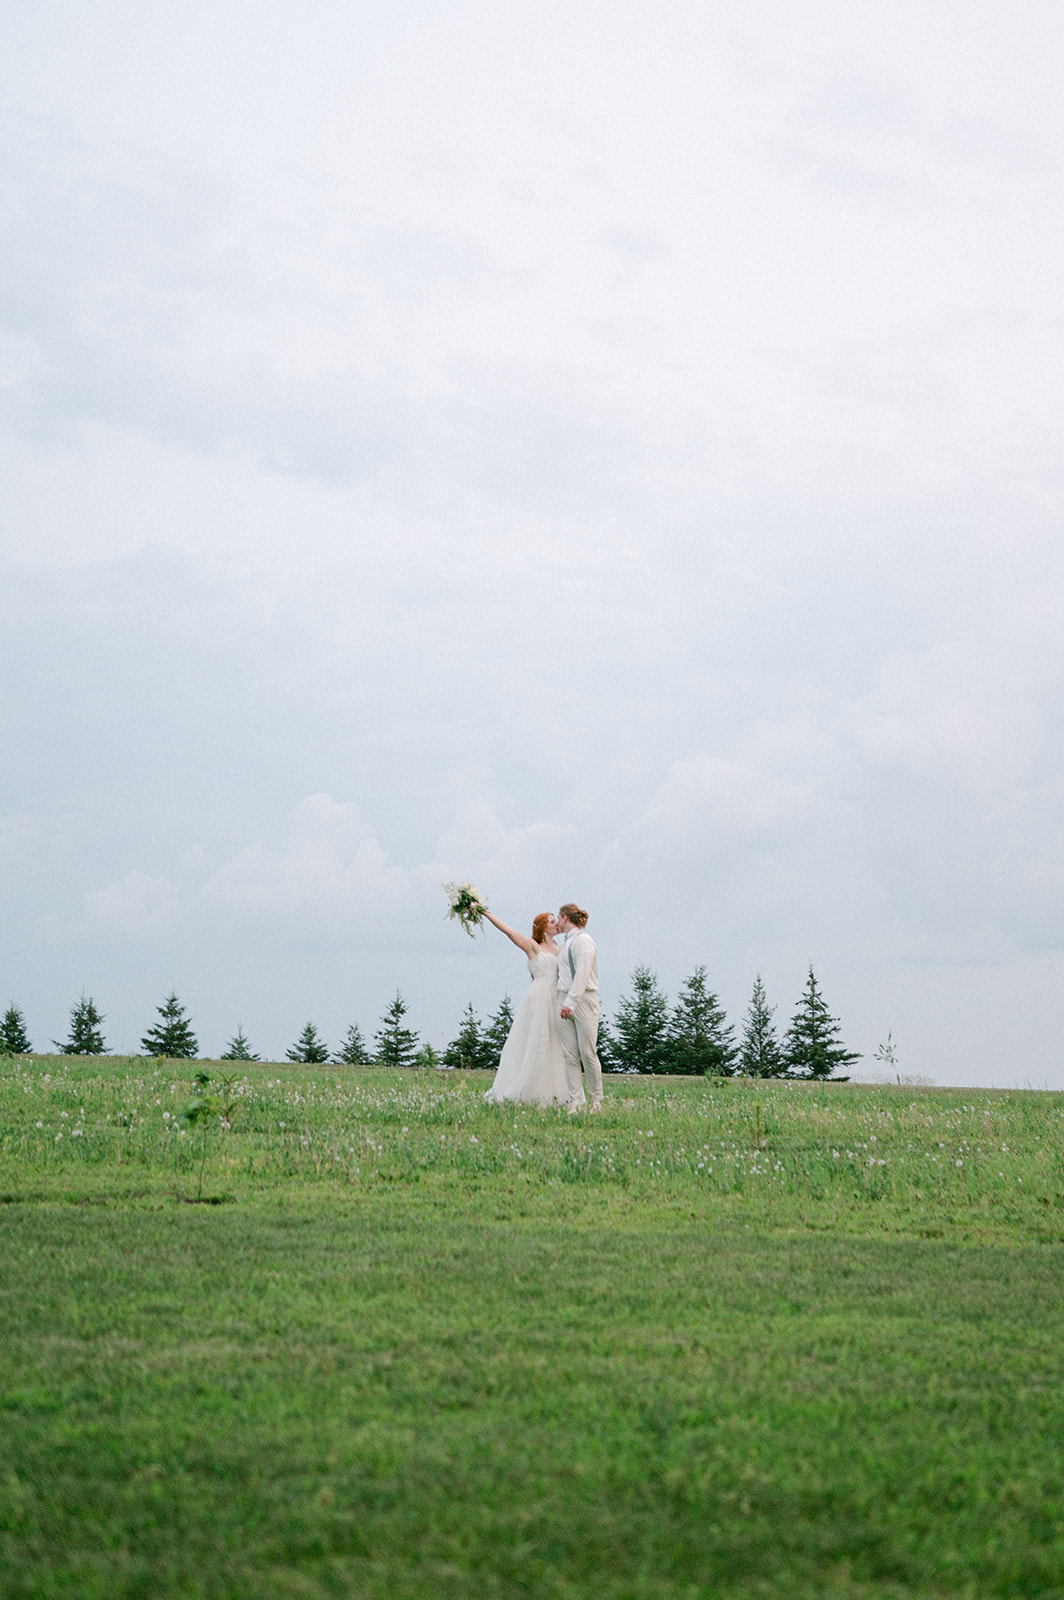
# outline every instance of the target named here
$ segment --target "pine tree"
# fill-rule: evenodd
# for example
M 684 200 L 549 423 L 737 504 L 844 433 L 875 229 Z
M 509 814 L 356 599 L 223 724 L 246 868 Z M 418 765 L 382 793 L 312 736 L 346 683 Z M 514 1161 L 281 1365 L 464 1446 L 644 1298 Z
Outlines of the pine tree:
M 403 1025 L 403 1019 L 408 1009 L 398 990 L 395 997 L 382 1019 L 382 1024 L 375 1037 L 378 1048 L 376 1062 L 379 1066 L 392 1067 L 413 1067 L 417 1052 L 418 1034 Z
M 105 1053 L 106 1047 L 102 1029 L 104 1018 L 98 1011 L 92 997 L 83 996 L 71 1009 L 71 1023 L 68 1041 L 64 1044 L 54 1041 L 58 1050 L 64 1055 L 101 1055 Z
M 513 1011 L 510 998 L 507 994 L 502 1000 L 494 1016 L 485 1028 L 483 1036 L 485 1048 L 484 1057 L 486 1066 L 492 1071 L 497 1070 L 503 1048 L 513 1023 Z
M 688 1075 L 730 1075 L 734 1072 L 737 1056 L 733 1027 L 727 1023 L 726 1015 L 715 994 L 708 989 L 705 966 L 699 966 L 683 985 L 672 1015 L 669 1033 L 672 1072 Z
M 600 1019 L 597 1037 L 597 1052 L 604 1073 L 622 1073 L 626 1071 L 617 1054 L 616 1041 L 607 1018 L 603 1015 Z
M 435 1070 L 440 1068 L 442 1064 L 441 1058 L 430 1042 L 426 1042 L 418 1051 L 415 1057 L 414 1066 L 420 1070 Z
M 667 996 L 660 989 L 656 975 L 645 966 L 639 964 L 632 973 L 633 995 L 621 1001 L 612 1027 L 612 1052 L 621 1070 L 645 1073 L 666 1073 L 672 1070 Z
M 143 1036 L 141 1043 L 144 1050 L 149 1055 L 171 1059 L 196 1059 L 198 1052 L 198 1042 L 185 1015 L 185 1009 L 179 1000 L 176 991 L 172 991 L 163 1005 L 156 1009 L 161 1020 Z
M 32 1052 L 32 1046 L 26 1028 L 24 1015 L 19 1007 L 13 1001 L 4 1014 L 0 1027 L 0 1055 L 14 1056 L 27 1055 Z
M 242 1026 L 240 1026 L 219 1059 L 229 1061 L 260 1061 L 260 1057 L 250 1051 L 249 1043 L 243 1032 Z
M 329 1058 L 329 1047 L 319 1038 L 315 1025 L 308 1021 L 298 1040 L 286 1053 L 286 1059 L 293 1062 L 319 1064 L 327 1062 Z
M 357 1025 L 352 1022 L 334 1059 L 338 1064 L 357 1065 L 371 1065 L 371 1054 Z
M 759 973 L 755 980 L 750 1004 L 745 1021 L 740 1051 L 741 1070 L 746 1076 L 764 1078 L 779 1078 L 787 1075 L 787 1067 L 772 1020 L 775 1008 L 768 1006 L 764 985 Z
M 486 1038 L 471 1002 L 465 1010 L 457 1037 L 445 1048 L 442 1058 L 444 1065 L 451 1068 L 484 1069 L 492 1066 L 492 1048 Z
M 859 1054 L 845 1050 L 840 1038 L 840 1023 L 830 1013 L 821 993 L 811 964 L 806 985 L 784 1041 L 786 1065 L 790 1075 L 815 1079 L 826 1079 L 832 1076 L 836 1068 L 846 1066 L 860 1059 Z

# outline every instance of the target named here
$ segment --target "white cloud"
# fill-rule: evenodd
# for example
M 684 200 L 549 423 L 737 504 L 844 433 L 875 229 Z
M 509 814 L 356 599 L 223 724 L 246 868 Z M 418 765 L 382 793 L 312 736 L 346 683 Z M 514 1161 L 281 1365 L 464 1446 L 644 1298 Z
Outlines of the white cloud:
M 741 849 L 781 848 L 807 829 L 816 809 L 816 794 L 809 784 L 786 779 L 746 755 L 738 760 L 706 756 L 675 763 L 638 822 L 621 837 L 656 859 L 665 859 L 694 868 L 710 861 L 725 862 Z M 818 746 L 824 742 L 811 728 L 807 733 Z
M 123 936 L 140 936 L 157 931 L 174 921 L 180 909 L 181 902 L 178 888 L 173 882 L 134 870 L 126 874 L 117 882 L 89 892 L 85 897 L 84 929 L 90 936 L 101 932 Z
M 191 910 L 214 918 L 228 929 L 239 930 L 251 925 L 284 943 L 332 943 L 365 945 L 394 939 L 401 928 L 419 915 L 426 916 L 431 887 L 439 888 L 439 869 L 433 866 L 405 869 L 392 863 L 361 818 L 357 804 L 335 802 L 327 793 L 310 795 L 296 807 L 284 846 L 274 850 L 258 842 L 242 850 L 198 886 Z
M 943 643 L 920 655 L 893 656 L 882 663 L 874 690 L 851 707 L 850 730 L 859 747 L 876 766 L 897 766 L 915 775 L 938 774 L 980 792 L 1008 792 L 1026 780 L 1046 742 L 1045 721 L 1030 684 L 1023 684 L 1023 664 L 1005 661 L 984 640 L 982 649 L 974 641 L 963 646 Z

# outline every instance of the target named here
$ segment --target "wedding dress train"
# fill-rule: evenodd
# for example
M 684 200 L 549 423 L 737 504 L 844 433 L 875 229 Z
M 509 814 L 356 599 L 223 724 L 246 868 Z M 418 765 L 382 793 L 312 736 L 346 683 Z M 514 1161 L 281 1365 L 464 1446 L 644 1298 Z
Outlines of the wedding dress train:
M 532 981 L 519 1006 L 503 1049 L 495 1078 L 484 1098 L 490 1102 L 516 1101 L 545 1105 L 568 1102 L 568 1082 L 557 1017 L 557 981 L 558 951 L 542 950 L 527 961 Z

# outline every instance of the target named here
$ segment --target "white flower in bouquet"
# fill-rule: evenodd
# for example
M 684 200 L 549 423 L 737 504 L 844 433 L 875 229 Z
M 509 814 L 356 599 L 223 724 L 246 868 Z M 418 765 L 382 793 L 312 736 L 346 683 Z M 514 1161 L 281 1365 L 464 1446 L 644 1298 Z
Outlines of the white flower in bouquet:
M 449 919 L 458 919 L 470 937 L 474 937 L 476 928 L 481 921 L 487 906 L 478 889 L 468 882 L 457 883 L 447 883 L 443 886 L 450 902 Z

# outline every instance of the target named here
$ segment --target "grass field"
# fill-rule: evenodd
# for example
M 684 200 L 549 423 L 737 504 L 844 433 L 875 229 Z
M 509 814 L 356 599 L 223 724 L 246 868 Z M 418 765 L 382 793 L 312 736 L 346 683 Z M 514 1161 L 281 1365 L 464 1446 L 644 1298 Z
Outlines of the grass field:
M 252 1065 L 228 1088 L 229 1127 L 185 1128 L 178 1114 L 191 1093 L 191 1064 L 39 1058 L 0 1062 L 0 1217 L 4 1242 L 0 1363 L 0 1593 L 5 1597 L 389 1597 L 600 1597 L 604 1600 L 691 1600 L 695 1597 L 1064 1596 L 1064 1095 L 615 1078 L 601 1119 L 483 1105 L 477 1076 Z

